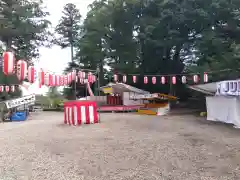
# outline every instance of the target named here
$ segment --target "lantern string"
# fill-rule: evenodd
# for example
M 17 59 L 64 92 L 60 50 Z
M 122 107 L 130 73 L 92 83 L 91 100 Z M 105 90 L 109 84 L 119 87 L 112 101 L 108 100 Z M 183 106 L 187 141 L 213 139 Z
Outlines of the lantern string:
M 223 70 L 209 71 L 205 71 L 202 73 L 198 72 L 194 73 L 193 72 L 191 73 L 172 74 L 153 74 L 155 75 L 149 74 L 135 74 L 119 73 L 115 73 L 118 75 L 123 75 L 138 76 L 157 76 L 155 77 L 162 76 L 166 76 L 164 77 L 173 76 L 183 76 L 196 75 L 200 75 L 204 73 L 211 74 L 213 74 L 223 72 L 233 71 L 233 69 L 221 69 Z M 238 70 L 240 70 L 240 68 L 235 69 Z

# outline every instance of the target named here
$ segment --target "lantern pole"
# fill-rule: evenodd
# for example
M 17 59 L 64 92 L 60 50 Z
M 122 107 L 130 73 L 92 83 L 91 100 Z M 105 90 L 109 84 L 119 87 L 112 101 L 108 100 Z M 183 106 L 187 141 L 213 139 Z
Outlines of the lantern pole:
M 78 80 L 77 77 L 78 79 L 76 68 L 75 71 L 76 75 L 75 73 L 75 79 L 73 85 L 74 83 L 74 92 L 75 100 L 77 100 L 77 90 L 76 92 L 77 80 Z
M 98 64 L 97 66 L 97 71 L 96 69 L 97 75 L 97 79 L 98 77 L 97 81 L 98 79 L 97 84 L 98 92 L 98 96 L 100 96 L 100 69 Z

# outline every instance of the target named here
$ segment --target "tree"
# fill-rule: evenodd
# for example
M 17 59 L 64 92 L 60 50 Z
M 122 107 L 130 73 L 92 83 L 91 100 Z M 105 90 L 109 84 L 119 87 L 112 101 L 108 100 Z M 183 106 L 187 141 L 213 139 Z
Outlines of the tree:
M 74 48 L 77 38 L 78 40 L 80 35 L 81 29 L 81 15 L 75 4 L 69 3 L 65 5 L 62 14 L 63 12 L 63 15 L 60 20 L 55 30 L 56 32 L 59 36 L 56 40 L 56 44 L 60 45 L 63 48 L 70 47 L 71 49 L 71 59 L 73 62 L 74 56 Z
M 210 74 L 210 79 L 215 81 L 230 78 L 232 79 L 239 75 L 240 60 L 239 58 L 240 38 L 239 33 L 240 27 L 240 1 L 236 0 L 229 1 L 219 0 L 154 0 L 150 1 L 140 0 L 96 0 L 90 5 L 90 9 L 82 26 L 82 35 L 76 39 L 76 66 L 93 69 L 100 64 L 101 72 L 101 85 L 104 78 L 104 66 L 108 65 L 112 73 L 140 74 L 140 80 L 136 86 L 154 92 L 168 92 L 174 89 L 178 92 L 186 90 L 183 85 L 178 84 L 173 86 L 169 83 L 166 85 L 143 85 L 143 75 L 163 74 L 161 75 L 188 73 L 202 73 L 205 71 L 218 71 L 223 69 L 227 69 L 227 74 L 224 73 Z M 171 82 L 170 77 L 166 82 Z M 160 81 L 159 76 L 157 81 Z
M 45 11 L 40 0 L 36 1 L 26 0 L 23 2 L 20 0 L 0 0 L 0 27 L 1 25 L 0 32 L 0 40 L 5 44 L 7 49 L 14 51 L 17 59 L 24 59 L 30 62 L 32 61 L 32 58 L 38 58 L 39 54 L 38 48 L 41 46 L 48 46 L 51 39 L 51 34 L 48 30 L 50 23 L 46 18 L 49 14 L 49 13 Z
M 6 50 L 13 51 L 17 60 L 22 59 L 26 60 L 30 65 L 33 61 L 33 59 L 37 59 L 39 56 L 39 46 L 45 46 L 49 47 L 52 35 L 48 29 L 50 22 L 45 18 L 50 14 L 45 11 L 41 4 L 43 4 L 41 0 L 38 1 L 28 0 L 23 1 L 19 0 L 0 0 L 0 34 L 1 48 L 1 52 Z M 0 83 L 5 85 L 20 84 L 15 75 L 6 77 L 1 71 L 0 73 Z M 2 98 L 8 98 L 6 94 L 2 93 Z M 10 93 L 10 97 L 15 95 Z

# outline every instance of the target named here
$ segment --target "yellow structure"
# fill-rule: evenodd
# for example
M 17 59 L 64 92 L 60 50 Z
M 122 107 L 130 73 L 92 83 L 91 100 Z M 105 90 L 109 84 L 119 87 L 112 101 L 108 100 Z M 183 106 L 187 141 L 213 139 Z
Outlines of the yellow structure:
M 111 87 L 106 87 L 101 90 L 105 93 L 103 94 L 111 94 L 113 91 Z
M 156 94 L 144 95 L 146 96 L 139 99 L 145 100 L 148 102 L 144 103 L 144 107 L 139 109 L 138 112 L 139 114 L 152 115 L 164 115 L 168 114 L 168 113 L 170 109 L 169 101 L 176 101 L 177 99 L 177 97 L 164 94 L 159 94 L 161 93 Z

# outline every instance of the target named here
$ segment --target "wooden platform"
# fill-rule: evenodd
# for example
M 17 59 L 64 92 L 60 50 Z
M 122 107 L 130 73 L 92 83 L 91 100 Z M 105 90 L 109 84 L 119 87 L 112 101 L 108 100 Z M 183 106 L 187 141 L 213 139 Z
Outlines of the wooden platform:
M 123 106 L 119 105 L 116 105 L 118 106 L 104 106 L 98 107 L 98 111 L 101 112 L 131 112 L 136 111 L 141 107 L 143 106 L 141 105 L 137 105 L 127 106 L 121 105 Z

